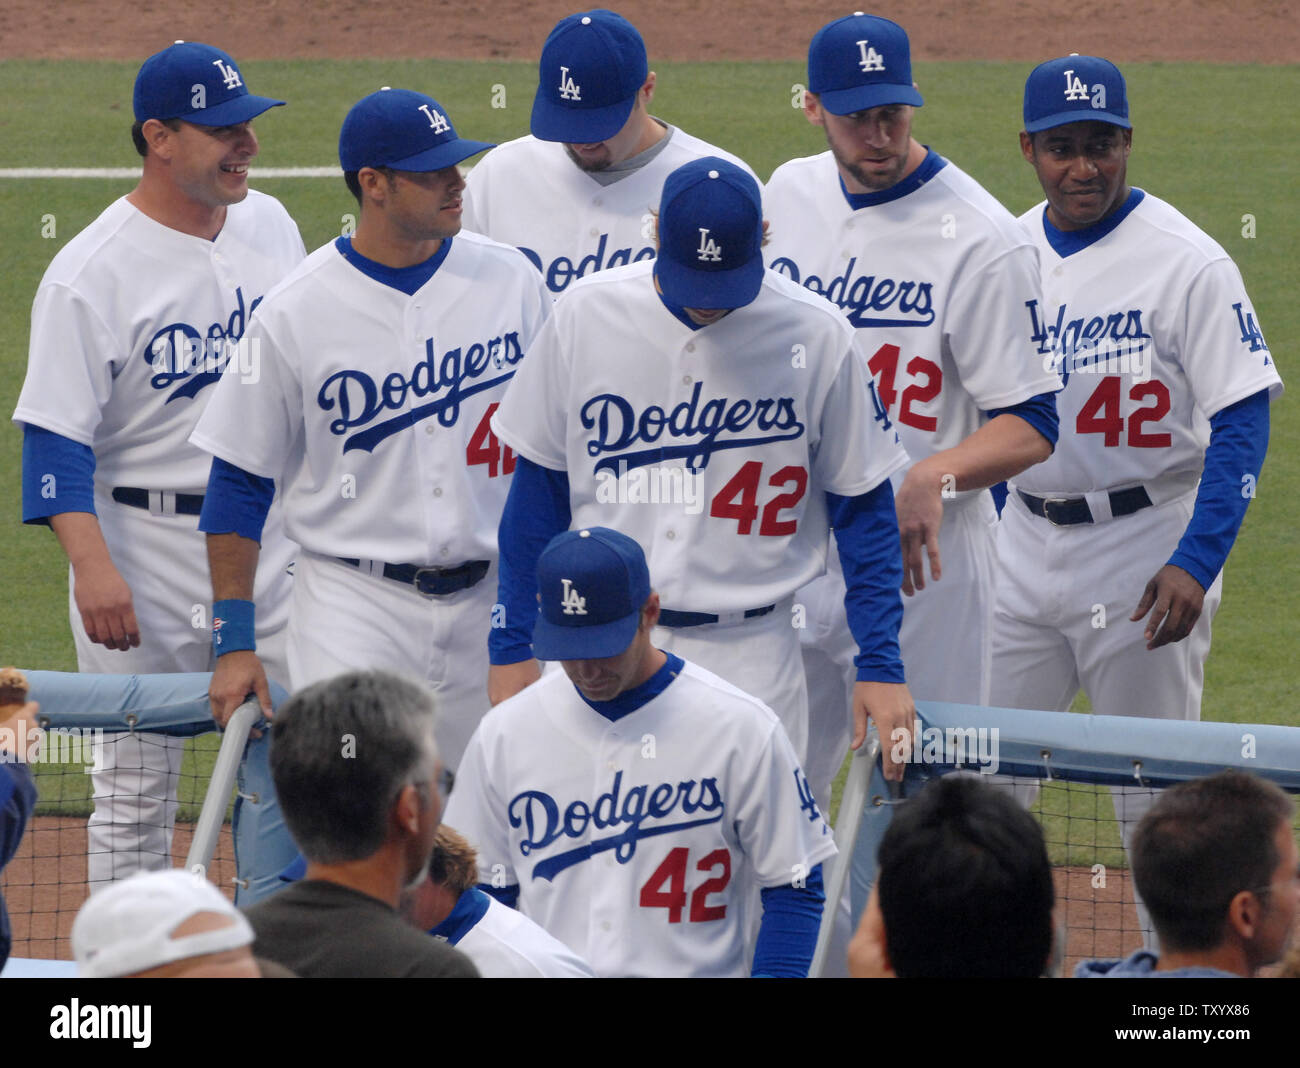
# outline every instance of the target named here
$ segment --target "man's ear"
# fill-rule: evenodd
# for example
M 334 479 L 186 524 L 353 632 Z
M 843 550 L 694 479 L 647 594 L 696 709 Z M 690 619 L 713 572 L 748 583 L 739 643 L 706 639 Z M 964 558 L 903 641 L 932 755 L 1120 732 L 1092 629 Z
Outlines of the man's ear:
M 1035 161 L 1035 157 L 1033 139 L 1033 135 L 1023 130 L 1019 134 L 1020 145 L 1023 157 L 1032 165 Z
M 896 978 L 889 955 L 883 914 L 879 908 L 878 891 L 874 887 L 856 932 L 851 940 L 849 948 L 849 974 L 855 978 Z
M 640 626 L 648 631 L 658 624 L 660 613 L 660 599 L 657 591 L 652 591 L 643 608 Z
M 420 815 L 424 807 L 418 787 L 414 784 L 408 784 L 402 787 L 394 804 L 393 813 L 393 818 L 400 828 L 410 834 L 416 833 L 419 828 Z
M 645 81 L 639 91 L 639 98 L 642 102 L 644 106 L 648 107 L 653 97 L 656 84 L 656 73 L 650 70 Z
M 1242 941 L 1251 941 L 1257 935 L 1260 919 L 1264 911 L 1264 904 L 1253 891 L 1244 890 L 1237 893 L 1232 899 L 1227 910 L 1226 924 Z
M 172 153 L 172 143 L 171 139 L 176 132 L 159 119 L 149 119 L 142 124 L 141 132 L 151 154 L 165 160 L 170 160 Z
M 817 126 L 824 126 L 824 117 L 818 94 L 805 90 L 803 97 L 803 111 L 808 121 Z

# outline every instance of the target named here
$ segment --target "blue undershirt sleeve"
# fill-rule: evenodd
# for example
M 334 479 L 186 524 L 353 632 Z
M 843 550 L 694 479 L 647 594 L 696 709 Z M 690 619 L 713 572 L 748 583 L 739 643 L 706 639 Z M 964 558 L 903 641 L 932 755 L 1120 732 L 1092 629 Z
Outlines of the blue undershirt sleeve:
M 205 533 L 218 534 L 235 533 L 260 544 L 262 532 L 275 492 L 274 481 L 248 472 L 214 456 L 199 523 L 199 530 Z
M 1056 393 L 1041 393 L 1018 404 L 1004 408 L 990 410 L 985 413 L 989 419 L 1005 414 L 1017 415 L 1039 432 L 1054 450 L 1059 437 L 1059 417 L 1056 405 Z
M 807 978 L 814 954 L 825 901 L 821 864 L 817 864 L 810 872 L 802 889 L 786 884 L 761 890 L 763 912 L 750 977 L 776 977 Z
M 1187 571 L 1207 590 L 1224 566 L 1243 520 L 1266 455 L 1270 428 L 1269 396 L 1266 389 L 1217 412 L 1210 420 L 1211 435 L 1192 517 L 1169 563 Z
M 93 485 L 96 461 L 91 447 L 32 424 L 23 424 L 22 505 L 24 523 L 48 525 L 51 516 L 67 512 L 83 512 L 95 514 Z
M 492 665 L 512 664 L 532 658 L 532 635 L 538 610 L 536 573 L 538 560 L 547 543 L 557 534 L 568 529 L 571 520 L 568 473 L 543 467 L 519 456 L 498 532 L 499 563 L 498 602 L 503 611 L 502 626 L 493 625 L 488 634 L 489 660 Z
M 855 658 L 858 681 L 905 682 L 898 637 L 903 611 L 901 592 L 902 574 L 901 548 L 892 485 L 887 479 L 868 493 L 848 498 L 827 492 L 827 506 L 846 583 L 846 610 L 849 626 L 859 650 Z

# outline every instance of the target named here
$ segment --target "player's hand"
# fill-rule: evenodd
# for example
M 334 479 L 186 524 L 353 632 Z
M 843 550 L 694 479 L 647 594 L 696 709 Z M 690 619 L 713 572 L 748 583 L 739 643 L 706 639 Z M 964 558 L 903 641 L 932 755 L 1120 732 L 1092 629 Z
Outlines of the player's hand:
M 540 665 L 536 659 L 529 659 L 511 664 L 489 666 L 488 689 L 489 703 L 494 706 L 517 694 L 540 678 Z
M 895 507 L 899 526 L 903 568 L 902 592 L 909 597 L 925 587 L 924 558 L 929 558 L 931 578 L 936 581 L 942 577 L 938 535 L 943 515 L 943 505 L 941 493 L 941 476 L 932 473 L 924 461 L 919 461 L 908 471 L 895 497 Z
M 866 740 L 868 718 L 874 720 L 880 737 L 883 773 L 887 780 L 901 781 L 915 734 L 916 711 L 914 702 L 907 685 L 882 682 L 857 681 L 853 692 L 854 714 L 854 735 L 850 749 L 857 750 Z
M 74 568 L 74 599 L 87 634 L 91 641 L 112 650 L 124 651 L 140 645 L 139 627 L 134 613 L 132 596 L 129 586 L 111 562 L 104 561 L 93 567 Z
M 251 693 L 256 695 L 266 718 L 271 719 L 272 706 L 268 682 L 264 667 L 253 650 L 239 650 L 219 656 L 209 687 L 209 696 L 215 723 L 224 730 L 233 714 Z M 260 737 L 260 731 L 254 730 L 253 737 Z
M 1180 641 L 1190 633 L 1202 612 L 1205 589 L 1189 573 L 1175 565 L 1165 564 L 1148 583 L 1131 621 L 1138 621 L 1151 612 L 1144 634 L 1148 651 Z

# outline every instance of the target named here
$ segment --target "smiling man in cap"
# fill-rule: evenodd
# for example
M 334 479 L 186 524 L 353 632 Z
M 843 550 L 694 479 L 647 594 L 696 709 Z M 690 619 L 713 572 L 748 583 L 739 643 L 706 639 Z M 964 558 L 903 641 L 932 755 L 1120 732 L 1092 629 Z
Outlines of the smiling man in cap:
M 492 422 L 496 433 L 519 454 L 519 465 L 501 528 L 501 600 L 506 619 L 491 635 L 494 700 L 516 692 L 538 674 L 532 651 L 536 559 L 547 538 L 572 525 L 609 525 L 641 542 L 654 565 L 664 603 L 655 644 L 706 667 L 763 700 L 780 718 L 801 761 L 807 742 L 807 697 L 798 655 L 800 611 L 793 603 L 795 590 L 824 571 L 829 517 L 835 522 L 851 585 L 865 674 L 858 693 L 864 711 L 883 717 L 882 730 L 911 721 L 912 706 L 898 658 L 899 579 L 896 523 L 888 477 L 907 462 L 893 436 L 872 419 L 864 364 L 850 325 L 825 301 L 762 267 L 763 220 L 758 184 L 745 171 L 723 159 L 706 157 L 679 168 L 665 182 L 658 218 L 659 258 L 584 279 L 560 299 Z
M 655 256 L 652 209 L 657 205 L 666 176 L 679 166 L 704 156 L 720 156 L 748 171 L 743 161 L 649 114 L 656 83 L 640 33 L 625 18 L 611 11 L 599 9 L 570 15 L 555 25 L 542 50 L 539 80 L 531 113 L 531 135 L 510 142 L 489 153 L 470 173 L 466 195 L 466 227 L 521 248 L 538 267 L 553 295 L 561 292 L 581 276 Z
M 438 743 L 445 762 L 453 769 L 486 704 L 486 635 L 492 621 L 497 526 L 514 461 L 490 433 L 488 421 L 551 304 L 536 273 L 518 251 L 461 230 L 462 161 L 490 146 L 461 137 L 436 99 L 410 90 L 384 88 L 357 102 L 343 122 L 338 149 L 346 183 L 361 207 L 356 232 L 318 249 L 258 310 L 249 333 L 258 358 L 258 376 L 226 375 L 192 440 L 214 456 L 211 488 L 200 526 L 209 533 L 213 593 L 222 622 L 212 693 L 215 716 L 222 724 L 250 690 L 259 694 L 269 714 L 265 677 L 250 630 L 255 606 L 249 581 L 273 479 L 283 488 L 287 524 L 301 545 L 288 639 L 290 679 L 294 690 L 348 669 L 388 668 L 426 681 L 439 704 Z
M 125 674 L 210 671 L 213 661 L 205 614 L 210 590 L 203 538 L 196 527 L 210 465 L 207 457 L 187 441 L 223 369 L 236 353 L 253 308 L 305 255 L 298 229 L 279 202 L 248 187 L 248 168 L 260 149 L 252 120 L 284 102 L 250 93 L 241 69 L 227 52 L 203 43 L 177 42 L 145 60 L 134 82 L 132 139 L 143 163 L 139 183 L 62 248 L 47 269 L 33 305 L 28 373 L 13 417 L 24 432 L 23 521 L 51 526 L 71 564 L 71 623 L 80 672 Z M 109 736 L 93 773 L 95 808 L 88 825 L 89 881 L 94 889 L 139 870 L 168 866 L 184 739 L 134 733 Z M 264 607 L 258 628 L 272 677 L 287 684 L 283 648 L 293 553 L 276 512 L 266 527 L 256 595 Z
M 808 974 L 823 903 L 821 864 L 836 853 L 831 835 L 810 796 L 789 739 L 769 707 L 706 670 L 656 646 L 653 636 L 663 613 L 640 545 L 616 530 L 595 526 L 560 533 L 547 544 L 536 564 L 539 615 L 534 636 L 537 654 L 563 666 L 488 714 L 472 740 L 445 815 L 478 850 L 480 870 L 504 875 L 482 889 L 517 907 L 590 963 L 598 976 L 733 977 L 748 974 L 797 977 Z M 748 943 L 760 897 L 762 913 L 756 947 Z

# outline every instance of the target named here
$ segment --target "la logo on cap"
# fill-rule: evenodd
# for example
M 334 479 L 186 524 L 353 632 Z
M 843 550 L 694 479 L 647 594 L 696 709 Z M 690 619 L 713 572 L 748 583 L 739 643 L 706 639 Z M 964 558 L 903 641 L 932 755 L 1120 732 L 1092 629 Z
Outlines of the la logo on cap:
M 435 109 L 431 109 L 428 104 L 422 104 L 418 107 L 426 116 L 429 119 L 431 128 L 436 135 L 445 132 L 450 129 L 449 124 L 444 115 Z
M 233 65 L 227 65 L 220 59 L 214 59 L 212 64 L 217 66 L 220 73 L 222 75 L 224 87 L 228 89 L 236 88 L 242 86 L 243 84 L 238 71 Z
M 721 246 L 709 236 L 710 228 L 699 227 L 700 243 L 697 253 L 697 259 L 702 262 L 721 262 Z
M 569 68 L 561 65 L 560 70 L 559 93 L 560 99 L 578 101 L 582 99 L 580 94 L 581 88 L 569 74 Z
M 864 73 L 875 71 L 885 71 L 883 56 L 870 46 L 868 40 L 864 39 L 856 42 L 860 55 L 859 66 Z
M 569 615 L 587 615 L 586 604 L 586 598 L 581 596 L 577 590 L 572 587 L 572 580 L 562 577 L 563 595 L 561 601 L 564 614 Z

